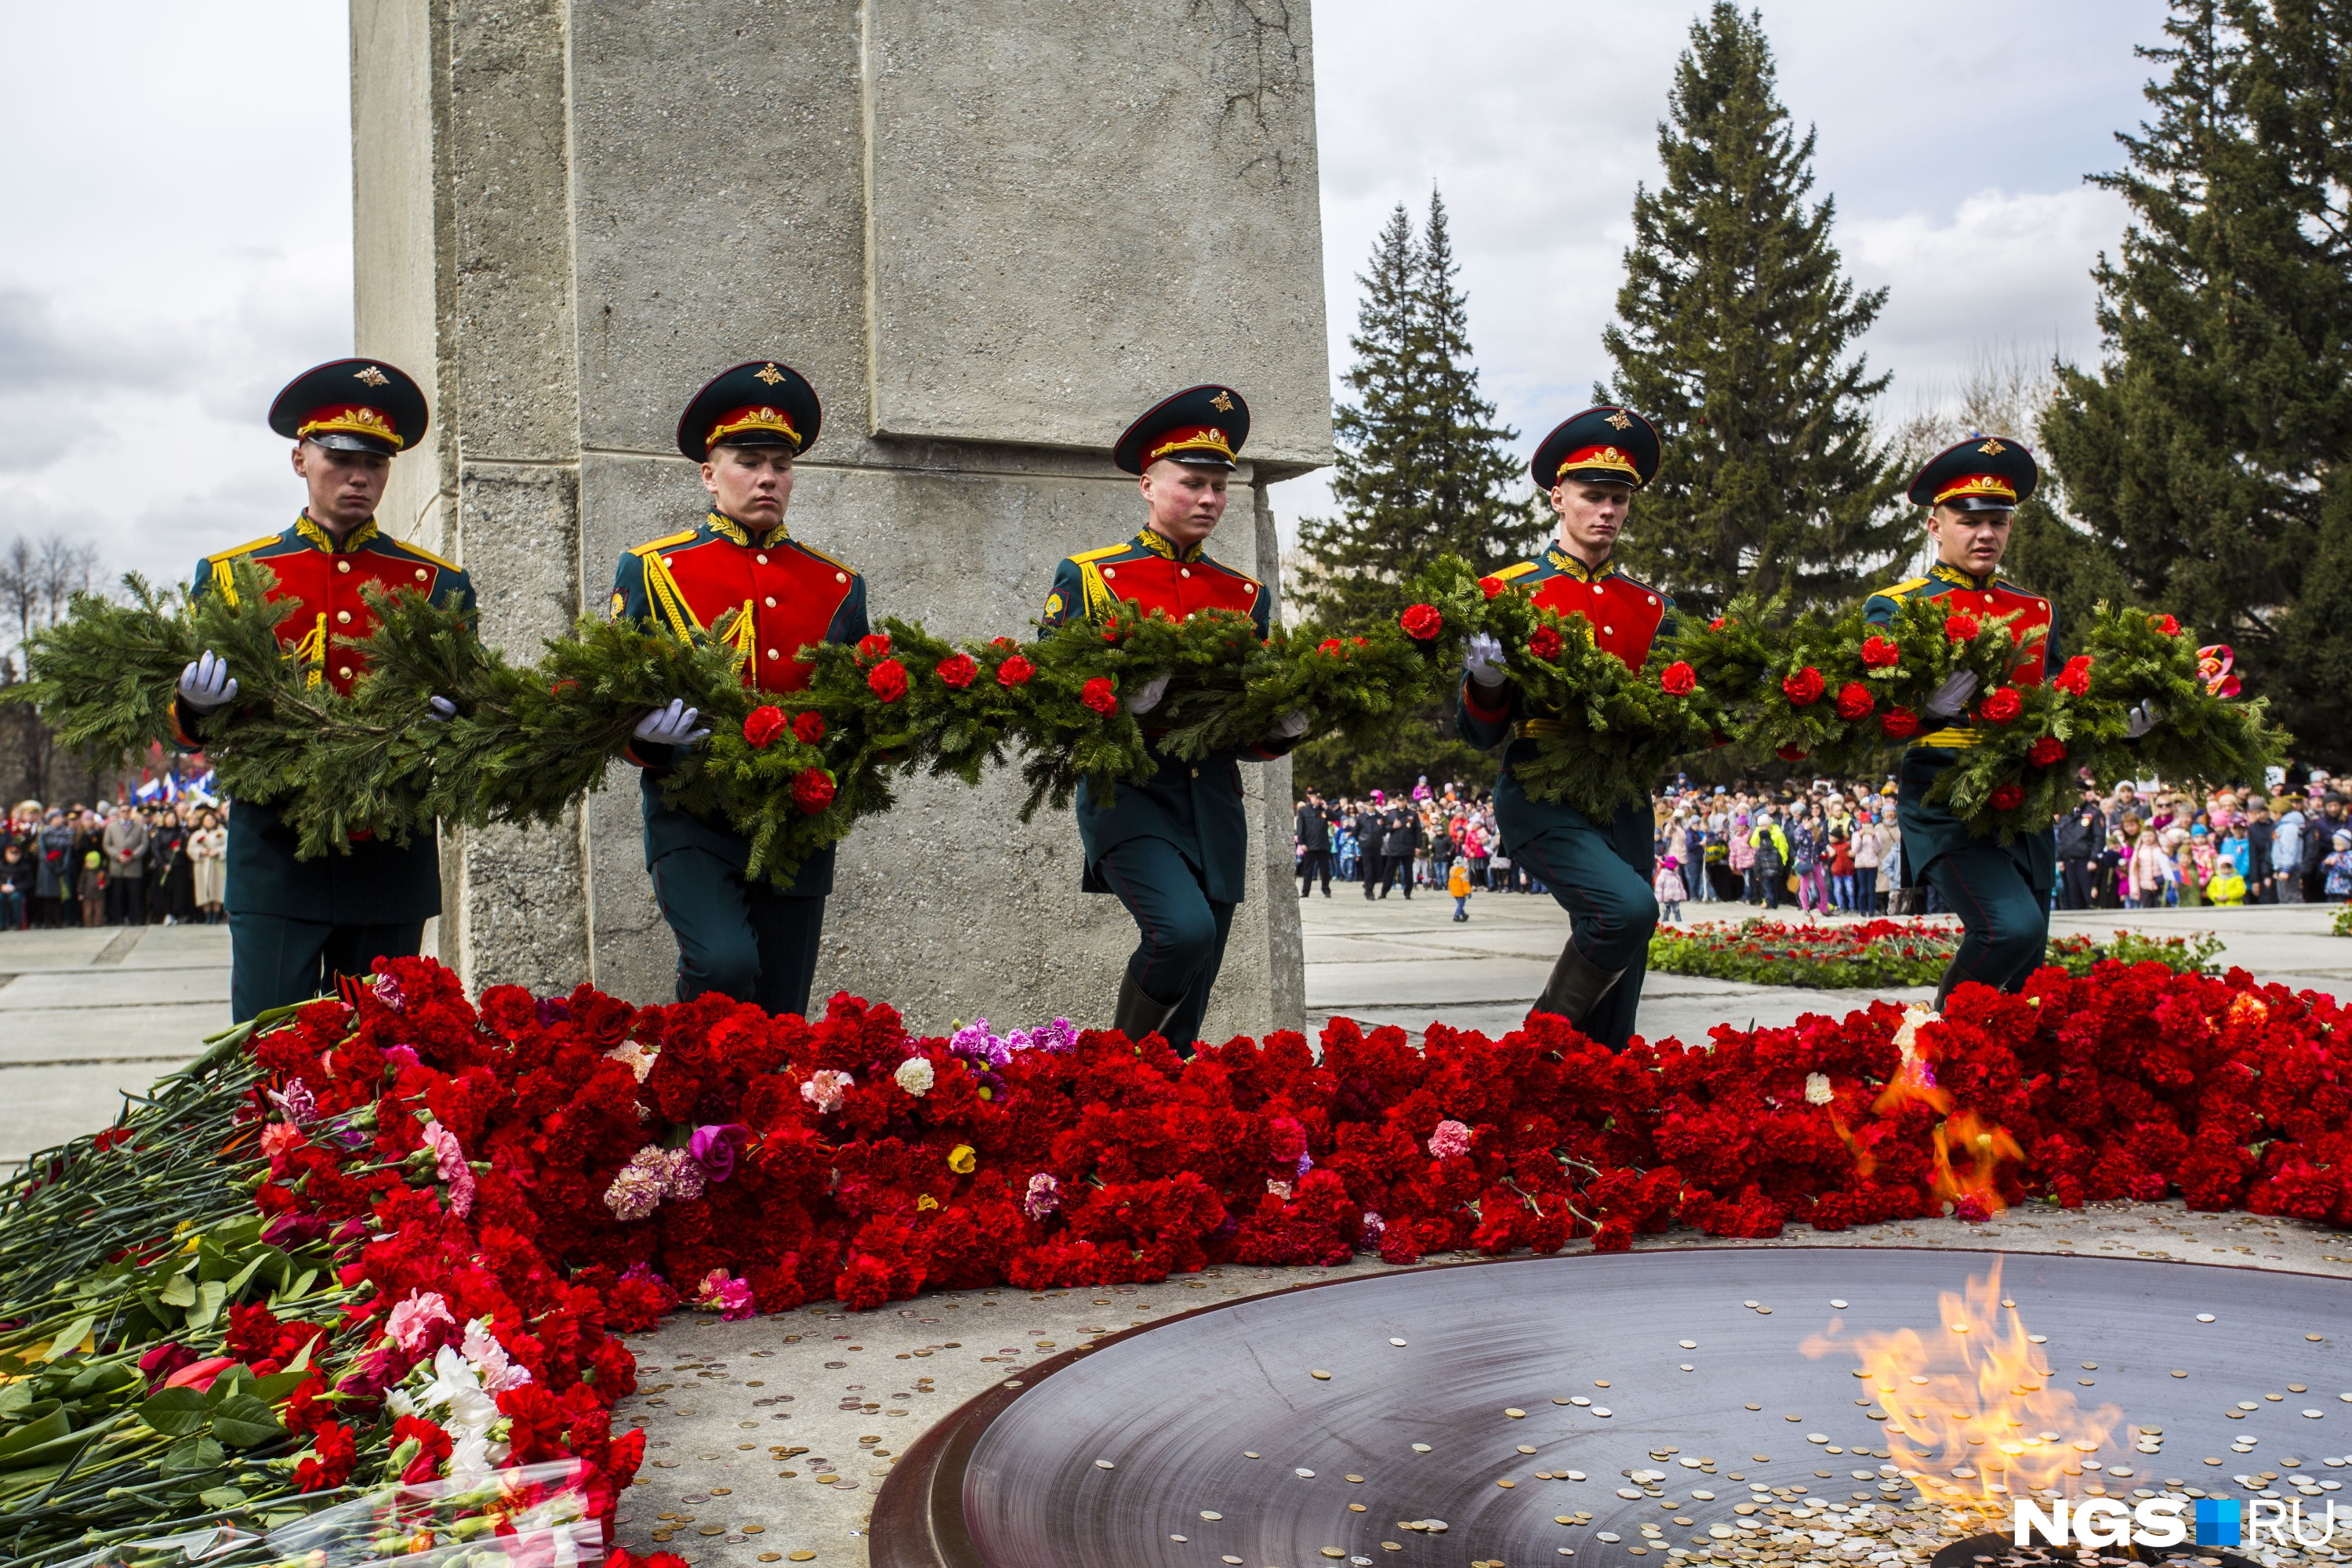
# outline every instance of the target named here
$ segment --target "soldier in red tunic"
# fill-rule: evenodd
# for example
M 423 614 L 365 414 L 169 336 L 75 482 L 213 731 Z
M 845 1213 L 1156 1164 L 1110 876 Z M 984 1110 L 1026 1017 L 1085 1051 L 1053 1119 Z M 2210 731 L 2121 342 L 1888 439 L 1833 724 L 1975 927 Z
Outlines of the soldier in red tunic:
M 1508 742 L 1495 793 L 1496 821 L 1508 853 L 1542 880 L 1571 919 L 1571 933 L 1533 1011 L 1560 1015 L 1597 1043 L 1622 1049 L 1633 1033 L 1648 946 L 1659 913 L 1653 888 L 1654 826 L 1647 800 L 1628 799 L 1603 823 L 1562 804 L 1532 800 L 1517 784 L 1511 764 L 1534 756 L 1536 740 L 1559 729 L 1558 717 L 1529 710 L 1500 662 L 1501 648 L 1484 634 L 1470 642 L 1461 691 L 1459 729 L 1465 739 L 1483 749 Z M 1620 407 L 1592 407 L 1560 425 L 1539 446 L 1531 462 L 1535 484 L 1548 492 L 1560 521 L 1556 538 L 1538 556 L 1507 566 L 1493 575 L 1542 606 L 1587 619 L 1595 643 L 1635 669 L 1644 663 L 1654 640 L 1672 636 L 1672 599 L 1618 571 L 1611 560 L 1634 492 L 1655 473 L 1661 455 L 1660 438 L 1645 419 Z
M 265 565 L 274 576 L 270 602 L 297 601 L 301 610 L 278 628 L 281 640 L 299 658 L 322 661 L 319 679 L 347 693 L 365 665 L 353 644 L 376 625 L 362 589 L 411 589 L 436 605 L 472 614 L 477 605 L 467 575 L 454 563 L 383 532 L 373 517 L 394 455 L 415 445 L 428 425 L 425 398 L 412 378 L 383 361 L 351 359 L 322 364 L 299 376 L 279 394 L 268 415 L 271 429 L 293 440 L 292 466 L 308 488 L 308 503 L 287 531 L 208 557 L 196 569 L 192 594 L 234 594 L 232 568 L 240 560 Z M 232 943 L 232 1012 L 236 1021 L 318 995 L 342 976 L 366 976 L 377 956 L 410 956 L 418 952 L 424 922 L 440 910 L 436 836 L 428 828 L 405 846 L 356 836 L 347 853 L 298 862 L 295 836 L 268 805 L 238 798 L 230 806 L 226 897 Z M 193 721 L 234 702 L 239 686 L 223 659 L 208 650 L 185 669 L 177 688 L 174 716 L 183 744 L 198 745 Z M 434 710 L 445 719 L 456 710 L 437 696 Z
M 1141 785 L 1121 784 L 1113 804 L 1103 805 L 1083 783 L 1075 804 L 1085 857 L 1082 888 L 1118 897 L 1139 926 L 1139 943 L 1123 973 L 1113 1026 L 1134 1040 L 1157 1032 L 1182 1054 L 1191 1055 L 1219 968 L 1235 906 L 1244 896 L 1249 845 L 1239 761 L 1269 761 L 1286 752 L 1308 726 L 1304 713 L 1288 716 L 1265 741 L 1188 763 L 1164 755 L 1154 777 Z M 1269 633 L 1273 597 L 1265 585 L 1205 556 L 1202 550 L 1225 510 L 1229 477 L 1249 428 L 1247 405 L 1231 388 L 1207 384 L 1179 393 L 1134 422 L 1113 449 L 1117 467 L 1136 476 L 1150 515 L 1140 532 L 1122 543 L 1071 556 L 1059 563 L 1042 620 L 1051 628 L 1074 616 L 1100 620 L 1126 605 L 1184 620 L 1196 612 L 1219 609 L 1248 614 L 1262 638 Z M 1168 682 L 1162 675 L 1124 698 L 1150 732 Z
M 728 616 L 746 688 L 783 694 L 806 688 L 813 671 L 799 651 L 821 642 L 854 643 L 868 632 L 865 584 L 858 573 L 791 536 L 783 521 L 793 488 L 795 460 L 817 437 L 823 413 L 814 391 L 798 373 L 776 362 L 749 362 L 714 378 L 689 404 L 677 429 L 679 450 L 697 462 L 714 503 L 696 525 L 630 550 L 618 562 L 611 614 L 686 637 L 712 631 Z M 641 721 L 627 756 L 640 766 L 646 858 L 659 908 L 679 943 L 678 999 L 717 991 L 777 1014 L 806 1012 L 835 858 L 830 847 L 809 858 L 790 889 L 746 879 L 750 843 L 727 825 L 682 811 L 664 799 L 657 781 L 682 752 L 708 736 L 695 710 L 675 701 Z

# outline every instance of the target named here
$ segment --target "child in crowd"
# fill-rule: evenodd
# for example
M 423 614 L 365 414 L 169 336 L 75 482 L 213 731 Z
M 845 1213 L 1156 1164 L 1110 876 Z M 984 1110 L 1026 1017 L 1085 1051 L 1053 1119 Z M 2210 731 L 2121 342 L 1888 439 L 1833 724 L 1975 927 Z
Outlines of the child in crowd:
M 1457 858 L 1452 862 L 1447 877 L 1447 892 L 1454 898 L 1455 904 L 1453 919 L 1457 922 L 1467 921 L 1466 902 L 1472 889 L 1472 884 L 1466 860 Z
M 1680 923 L 1682 904 L 1687 895 L 1677 857 L 1667 855 L 1659 859 L 1654 881 L 1654 892 L 1660 908 L 1661 921 Z
M 2321 862 L 2325 879 L 2325 897 L 2329 901 L 2340 901 L 2352 897 L 2352 832 L 2338 831 L 2333 833 L 2331 852 Z
M 0 931 L 17 931 L 26 928 L 28 903 L 33 889 L 33 868 L 18 842 L 11 838 L 0 851 Z

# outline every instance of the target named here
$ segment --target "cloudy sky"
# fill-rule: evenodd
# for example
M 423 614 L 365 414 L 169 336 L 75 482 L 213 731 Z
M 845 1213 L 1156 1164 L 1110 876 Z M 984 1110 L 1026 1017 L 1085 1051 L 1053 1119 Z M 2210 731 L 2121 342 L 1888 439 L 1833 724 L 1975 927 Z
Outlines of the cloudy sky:
M 4 1 L 9 47 L 0 58 L 0 535 L 59 530 L 103 538 L 111 565 L 178 576 L 201 554 L 277 529 L 299 498 L 260 412 L 290 371 L 352 348 L 345 8 L 328 0 L 210 0 L 201 8 L 142 0 L 94 8 Z M 2132 48 L 2160 37 L 2160 0 L 1769 1 L 1762 8 L 1793 117 L 1818 129 L 1818 190 L 1838 200 L 1837 240 L 1857 281 L 1892 290 L 1866 352 L 1895 374 L 1889 415 L 1945 397 L 1973 355 L 2016 347 L 2086 357 L 2097 347 L 2086 268 L 2122 230 L 2120 204 L 2081 180 L 2118 162 L 2113 132 L 2142 119 L 2147 66 Z M 1321 0 L 1315 7 L 1326 258 L 1334 371 L 1345 368 L 1359 271 L 1390 208 L 1424 204 L 1433 181 L 1449 203 L 1484 384 L 1528 447 L 1609 370 L 1599 334 L 1612 310 L 1635 184 L 1656 181 L 1655 128 L 1696 4 L 1689 0 L 1464 0 L 1440 12 L 1403 0 Z M 1286 521 L 1322 504 L 1312 478 L 1280 488 Z M 103 437 L 135 422 L 135 445 Z

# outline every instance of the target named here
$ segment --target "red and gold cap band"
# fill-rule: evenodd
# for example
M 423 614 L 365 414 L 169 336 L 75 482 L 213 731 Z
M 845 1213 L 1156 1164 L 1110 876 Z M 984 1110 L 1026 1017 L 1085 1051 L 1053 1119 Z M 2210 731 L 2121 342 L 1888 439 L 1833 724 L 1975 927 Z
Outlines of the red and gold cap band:
M 1214 426 L 1179 426 L 1167 431 L 1160 441 L 1147 450 L 1140 466 L 1147 468 L 1159 459 L 1180 452 L 1192 451 L 1213 452 L 1229 463 L 1234 462 L 1234 456 L 1223 430 Z
M 784 413 L 772 406 L 747 405 L 729 412 L 712 426 L 704 445 L 714 446 L 730 437 L 751 430 L 763 430 L 780 434 L 788 438 L 796 452 L 803 444 L 798 431 Z
M 373 407 L 354 405 L 331 405 L 313 410 L 298 427 L 295 439 L 300 440 L 320 433 L 345 433 L 365 436 L 387 441 L 396 447 L 404 447 L 404 442 L 384 413 Z
M 1956 497 L 1990 496 L 2015 505 L 2018 492 L 2011 481 L 2002 476 L 1991 474 L 1979 474 L 1960 477 L 1935 492 L 1934 503 L 1939 505 Z
M 1559 477 L 1571 471 L 1598 468 L 1622 472 L 1633 483 L 1640 484 L 1640 475 L 1632 455 L 1615 445 L 1599 445 L 1581 448 L 1570 453 L 1560 464 L 1555 473 L 1555 484 Z

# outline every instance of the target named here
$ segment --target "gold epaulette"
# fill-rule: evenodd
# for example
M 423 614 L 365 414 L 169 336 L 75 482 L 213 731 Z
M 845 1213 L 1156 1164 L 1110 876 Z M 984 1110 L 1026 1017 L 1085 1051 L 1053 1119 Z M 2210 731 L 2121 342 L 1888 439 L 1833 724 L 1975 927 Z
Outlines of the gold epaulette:
M 1927 576 L 1917 576 L 1889 587 L 1877 590 L 1873 596 L 1898 598 L 1916 591 L 1932 580 Z
M 273 534 L 206 557 L 207 564 L 217 566 L 233 559 L 270 544 L 278 542 L 281 536 Z
M 1980 737 L 1973 731 L 1959 729 L 1946 729 L 1918 736 L 1910 743 L 1915 746 L 1946 749 L 1964 749 L 1980 744 Z
M 652 553 L 674 547 L 694 538 L 698 530 L 691 529 L 632 548 L 629 552 L 641 558 Z
M 1075 553 L 1066 558 L 1072 562 L 1082 566 L 1119 554 L 1132 547 L 1130 542 L 1084 552 Z
M 1498 580 L 1507 583 L 1532 573 L 1538 570 L 1538 563 L 1532 561 L 1520 561 L 1490 574 Z
M 454 563 L 445 560 L 433 552 L 408 542 L 396 539 L 387 539 L 387 542 L 443 570 L 454 573 L 462 573 L 463 569 Z

